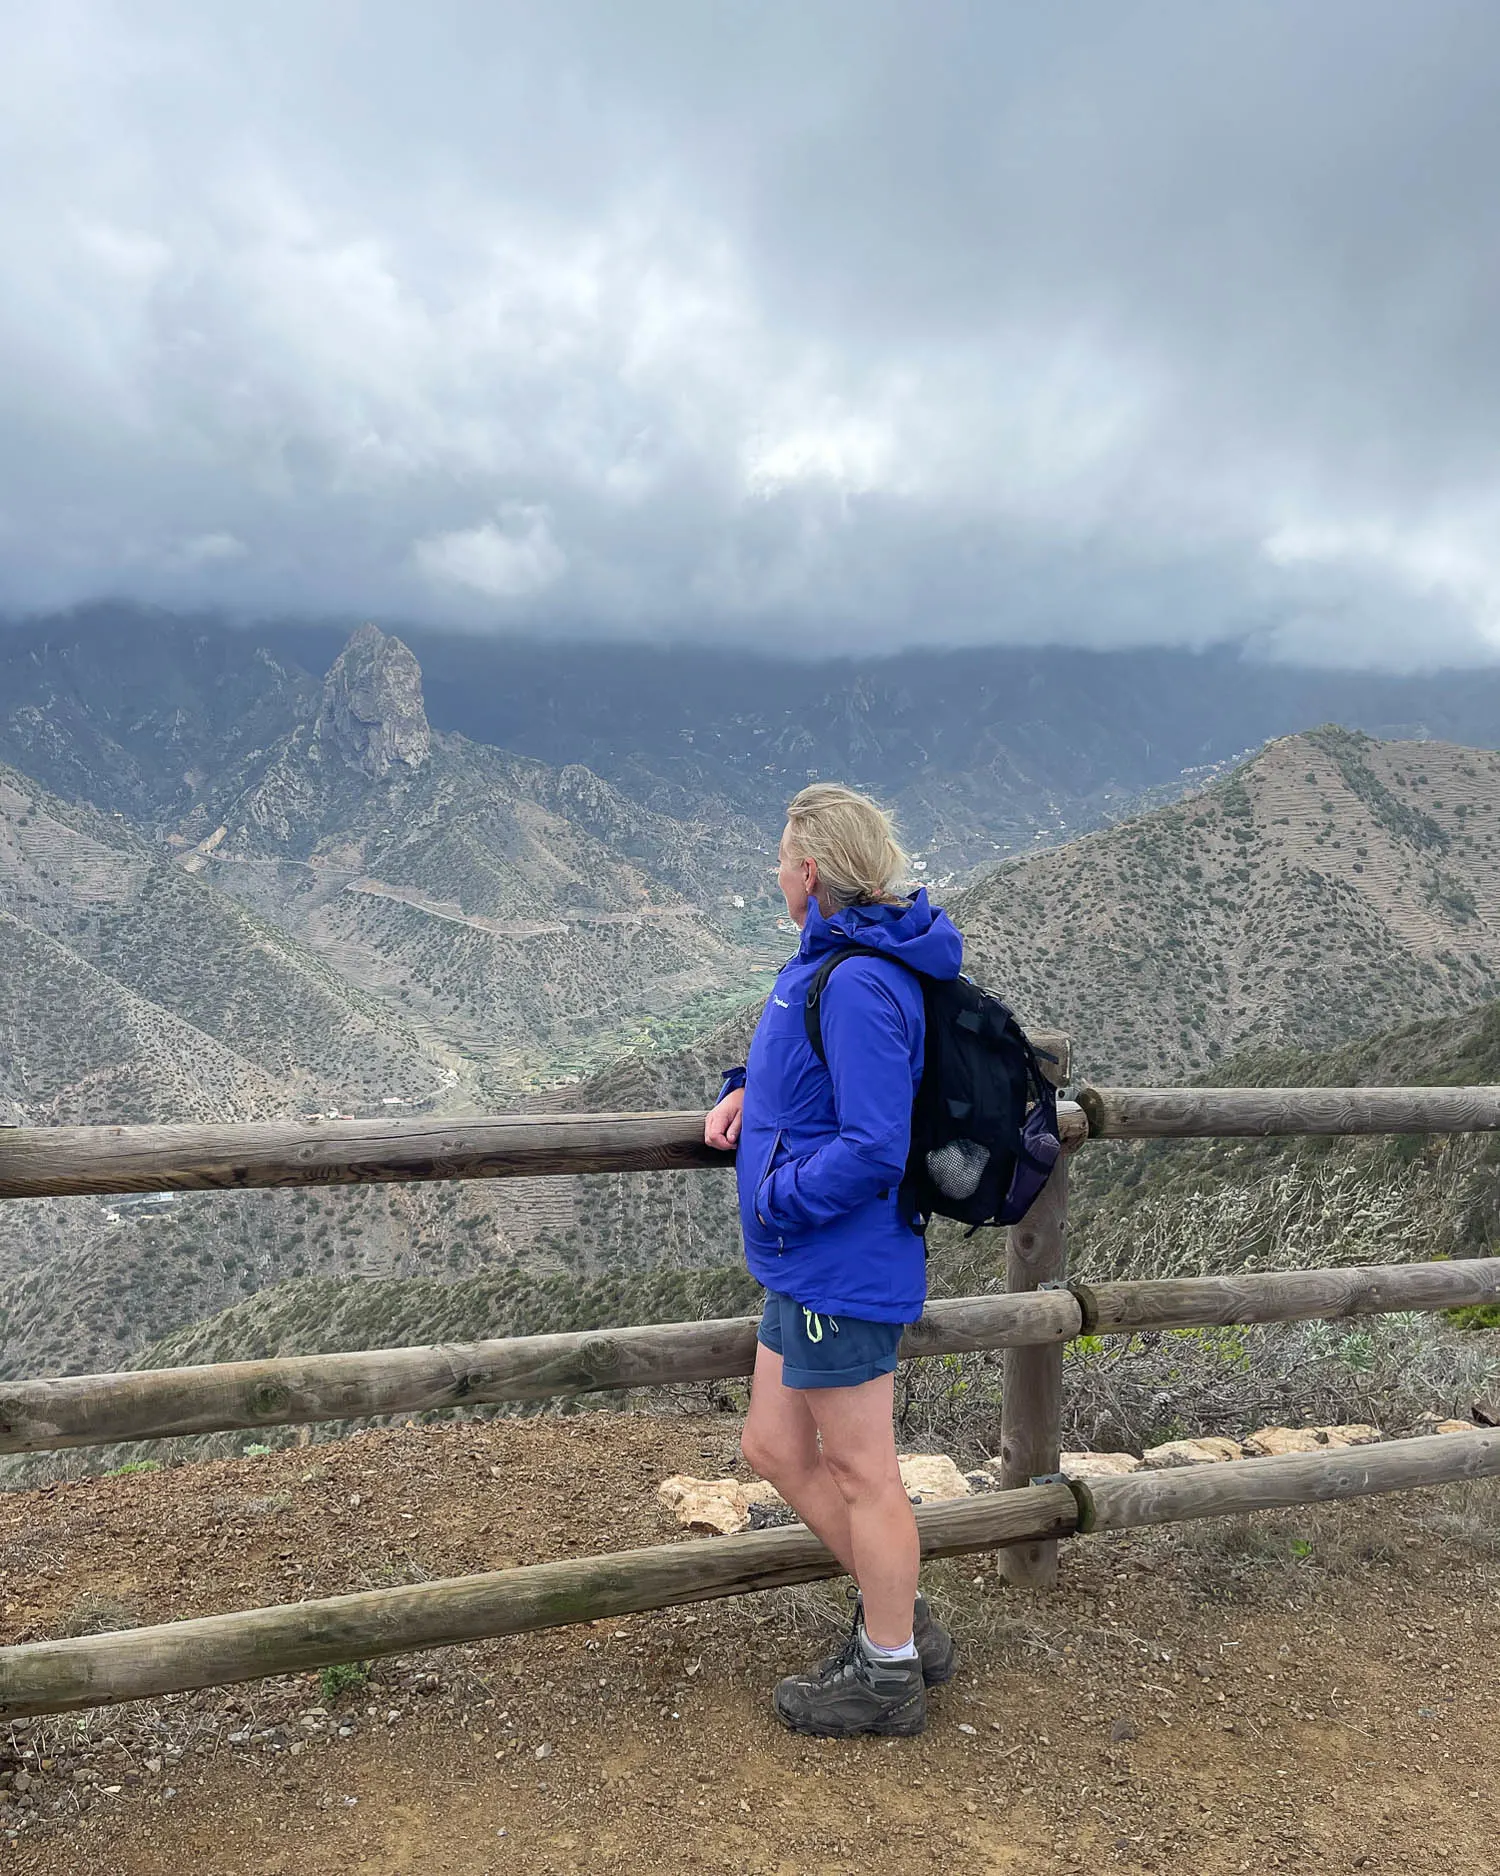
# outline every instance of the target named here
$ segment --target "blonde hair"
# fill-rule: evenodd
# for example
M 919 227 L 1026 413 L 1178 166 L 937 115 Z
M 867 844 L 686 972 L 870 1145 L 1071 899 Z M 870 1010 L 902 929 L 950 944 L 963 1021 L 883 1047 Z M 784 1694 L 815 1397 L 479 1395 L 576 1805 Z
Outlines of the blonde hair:
M 794 857 L 817 862 L 820 895 L 830 913 L 855 904 L 899 903 L 911 862 L 897 839 L 893 816 L 868 797 L 837 783 L 816 783 L 801 790 L 788 805 L 789 846 Z

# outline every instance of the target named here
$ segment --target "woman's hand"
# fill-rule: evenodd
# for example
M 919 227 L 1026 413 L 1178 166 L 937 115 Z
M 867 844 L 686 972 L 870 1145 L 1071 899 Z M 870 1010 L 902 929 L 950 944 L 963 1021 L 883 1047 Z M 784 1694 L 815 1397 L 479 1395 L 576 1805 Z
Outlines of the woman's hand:
M 734 1150 L 740 1134 L 745 1090 L 739 1087 L 726 1095 L 706 1116 L 704 1134 L 705 1143 L 709 1146 L 724 1151 Z

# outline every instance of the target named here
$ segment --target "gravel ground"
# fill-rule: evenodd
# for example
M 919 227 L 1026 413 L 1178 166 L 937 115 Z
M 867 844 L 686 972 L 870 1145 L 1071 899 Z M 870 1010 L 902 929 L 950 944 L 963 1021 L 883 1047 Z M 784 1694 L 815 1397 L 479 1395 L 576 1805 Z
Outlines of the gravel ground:
M 1500 1656 L 1500 1497 L 1492 1486 L 1080 1541 L 1066 1549 L 1062 1589 L 1048 1596 L 1012 1591 L 979 1559 L 933 1567 L 928 1585 L 965 1647 L 958 1679 L 932 1698 L 930 1731 L 918 1741 L 815 1742 L 787 1736 L 768 1713 L 769 1685 L 822 1650 L 844 1607 L 836 1588 L 782 1592 L 385 1661 L 340 1691 L 311 1674 L 0 1728 L 0 1868 L 56 1876 L 330 1876 L 334 1873 L 756 1872 L 1152 1870 L 1204 1876 L 1271 1869 L 1500 1872 L 1493 1759 Z M 0 1641 L 11 1643 L 682 1537 L 655 1499 L 656 1482 L 678 1469 L 719 1476 L 735 1467 L 734 1421 L 593 1416 L 380 1430 L 337 1444 L 0 1496 Z

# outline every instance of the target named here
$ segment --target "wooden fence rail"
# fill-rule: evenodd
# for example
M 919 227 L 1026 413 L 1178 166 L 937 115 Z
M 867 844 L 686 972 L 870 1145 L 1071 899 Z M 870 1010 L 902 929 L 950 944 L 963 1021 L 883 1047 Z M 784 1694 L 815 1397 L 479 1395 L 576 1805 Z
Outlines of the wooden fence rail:
M 703 1145 L 701 1113 L 664 1112 L 647 1114 L 536 1116 L 110 1127 L 22 1128 L 0 1130 L 0 1199 L 460 1179 L 727 1167 L 733 1159 Z M 1500 1129 L 1500 1088 L 1253 1088 L 1150 1090 L 1085 1087 L 1059 1107 L 1065 1146 L 1075 1147 L 1088 1138 L 1122 1139 L 1490 1131 Z
M 835 1576 L 842 1568 L 809 1531 L 793 1529 L 674 1544 L 177 1622 L 149 1628 L 0 1648 L 0 1721 L 59 1712 L 554 1626 L 560 1626 Z M 932 1556 L 1055 1540 L 1080 1529 L 1101 1531 L 1370 1494 L 1500 1475 L 1500 1431 L 1414 1439 L 1347 1451 L 1250 1460 L 1076 1485 L 1042 1483 L 917 1509 L 922 1553 Z
M 9 1128 L 0 1131 L 0 1199 L 124 1194 L 147 1191 L 228 1190 L 663 1170 L 727 1170 L 735 1157 L 704 1145 L 702 1112 L 649 1113 L 225 1124 Z M 1087 1135 L 1082 1112 L 1074 1102 L 1059 1103 L 1064 1139 L 1075 1145 Z
M 1500 1129 L 1500 1086 L 1465 1087 L 1321 1088 L 1188 1088 L 1163 1090 L 1083 1087 L 1078 1094 L 1091 1138 L 1123 1139 L 1305 1135 L 1348 1135 L 1482 1132 Z
M 392 1349 L 0 1383 L 0 1454 L 477 1405 L 749 1375 L 753 1366 L 756 1318 L 746 1317 Z M 902 1356 L 915 1357 L 993 1349 L 1058 1351 L 1066 1340 L 1084 1331 L 1108 1334 L 1197 1326 L 1329 1318 L 1500 1301 L 1500 1258 L 1086 1285 L 933 1302 L 902 1342 Z M 1035 1439 L 1004 1458 L 1007 1484 L 1056 1469 L 1056 1402 L 1035 1421 Z
M 481 1342 L 298 1357 L 0 1384 L 0 1452 L 24 1451 L 513 1401 L 749 1375 L 754 1366 L 757 1318 L 745 1317 L 499 1339 Z M 1007 1346 L 1016 1341 L 1060 1343 L 1080 1331 L 1081 1308 L 1070 1293 L 1036 1296 L 1001 1295 L 933 1303 L 903 1340 L 905 1355 L 939 1354 Z

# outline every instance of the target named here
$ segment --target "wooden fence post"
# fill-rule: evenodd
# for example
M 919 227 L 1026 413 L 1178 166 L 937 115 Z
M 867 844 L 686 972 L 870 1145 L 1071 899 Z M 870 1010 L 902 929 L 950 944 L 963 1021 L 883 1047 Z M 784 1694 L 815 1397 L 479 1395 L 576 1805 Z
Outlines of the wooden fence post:
M 1007 1489 L 1027 1485 L 1033 1477 L 1057 1473 L 1059 1466 L 1063 1352 L 1061 1343 L 1049 1347 L 1006 1349 L 1003 1364 L 1001 1483 Z M 1064 1280 L 1066 1273 L 1067 1156 L 1064 1152 L 1027 1216 L 1008 1232 L 1006 1280 L 1008 1291 L 1032 1291 L 1044 1282 Z M 1049 1589 L 1057 1583 L 1058 1543 L 1047 1540 L 1019 1544 L 1001 1555 L 998 1568 L 1007 1580 L 1018 1586 Z

